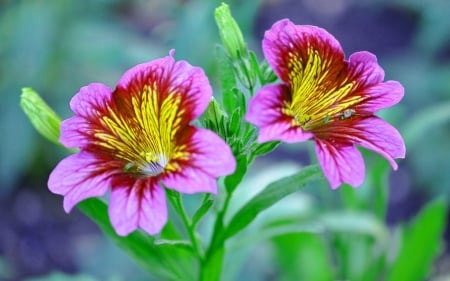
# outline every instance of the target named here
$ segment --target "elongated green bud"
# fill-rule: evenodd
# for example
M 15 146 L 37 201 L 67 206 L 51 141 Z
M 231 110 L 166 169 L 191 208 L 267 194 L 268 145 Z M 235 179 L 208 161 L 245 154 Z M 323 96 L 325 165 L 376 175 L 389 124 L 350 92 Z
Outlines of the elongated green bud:
M 247 55 L 247 51 L 243 36 L 239 27 L 237 23 L 232 16 L 228 5 L 223 2 L 220 6 L 215 9 L 215 20 L 218 27 L 221 40 L 229 56 L 234 60 L 238 60 Z
M 204 114 L 205 121 L 206 120 L 208 120 L 214 123 L 214 124 L 218 124 L 221 120 L 227 116 L 225 112 L 222 108 L 220 104 L 216 101 L 214 97 L 212 97 L 210 102 Z
M 225 124 L 227 117 L 227 115 L 218 102 L 212 97 L 210 102 L 204 114 L 203 113 L 203 118 L 205 127 L 215 132 L 220 136 L 225 139 L 227 136 L 225 128 Z
M 32 88 L 22 88 L 22 92 L 21 96 L 20 105 L 23 110 L 36 130 L 43 136 L 54 143 L 59 144 L 60 126 L 61 121 L 59 117 Z

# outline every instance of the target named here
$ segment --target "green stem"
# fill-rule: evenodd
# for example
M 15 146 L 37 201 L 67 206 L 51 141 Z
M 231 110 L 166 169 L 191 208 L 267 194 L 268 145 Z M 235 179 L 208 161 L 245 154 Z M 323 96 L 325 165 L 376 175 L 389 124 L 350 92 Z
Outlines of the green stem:
M 212 239 L 206 253 L 205 257 L 201 266 L 201 281 L 219 281 L 221 275 L 224 255 L 225 253 L 224 249 L 224 245 L 226 240 L 224 234 L 224 218 L 228 208 L 231 198 L 232 192 L 228 192 L 225 198 L 223 206 L 217 215 L 212 236 Z
M 204 260 L 203 251 L 198 241 L 196 235 L 195 230 L 191 221 L 185 209 L 179 193 L 177 193 L 173 196 L 168 196 L 168 197 L 172 204 L 175 208 L 180 216 L 188 234 L 192 247 L 193 251 L 202 264 L 203 258 Z
M 229 195 L 228 192 L 222 208 L 220 211 L 217 216 L 214 229 L 213 238 L 209 250 L 214 250 L 215 247 L 220 245 L 223 246 L 225 240 L 223 236 L 224 220 L 225 215 L 228 208 L 231 197 L 231 191 Z

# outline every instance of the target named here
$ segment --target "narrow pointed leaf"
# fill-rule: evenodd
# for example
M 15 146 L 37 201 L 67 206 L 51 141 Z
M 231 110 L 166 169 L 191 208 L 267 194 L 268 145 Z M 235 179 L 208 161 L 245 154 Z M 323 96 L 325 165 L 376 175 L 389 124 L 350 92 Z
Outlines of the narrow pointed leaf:
M 211 207 L 213 205 L 214 201 L 213 199 L 210 199 L 210 194 L 208 193 L 205 197 L 201 205 L 197 211 L 194 214 L 192 218 L 192 227 L 194 228 L 201 219 L 208 211 Z
M 405 280 L 416 281 L 425 280 L 427 275 L 431 272 L 431 268 L 434 260 L 442 248 L 442 237 L 446 221 L 446 206 L 443 200 L 436 200 L 423 208 L 408 228 L 404 232 L 402 244 L 397 258 L 387 276 L 385 280 L 390 281 Z
M 257 144 L 257 145 L 254 151 L 254 155 L 257 156 L 258 156 L 269 153 L 270 152 L 277 147 L 280 143 L 279 141 L 271 141 L 273 142 L 268 142 L 260 144 Z
M 253 221 L 258 215 L 260 213 L 287 196 L 301 189 L 314 180 L 323 178 L 323 176 L 320 168 L 317 164 L 312 166 L 306 167 L 296 174 L 286 177 L 271 183 L 242 207 L 233 217 L 230 221 L 225 233 L 225 239 L 235 235 Z

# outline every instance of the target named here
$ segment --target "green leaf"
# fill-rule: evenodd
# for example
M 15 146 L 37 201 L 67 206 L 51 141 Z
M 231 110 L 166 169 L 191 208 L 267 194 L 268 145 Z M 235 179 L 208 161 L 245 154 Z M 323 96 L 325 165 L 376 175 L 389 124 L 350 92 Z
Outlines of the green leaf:
M 238 107 L 233 112 L 229 120 L 228 127 L 228 131 L 231 136 L 239 135 L 239 131 L 241 130 L 242 108 Z
M 378 161 L 370 174 L 373 182 L 374 188 L 373 192 L 375 193 L 373 203 L 374 212 L 378 217 L 379 219 L 384 220 L 386 216 L 388 202 L 389 190 L 389 184 L 388 175 L 389 167 L 385 162 Z
M 210 102 L 207 108 L 202 117 L 205 127 L 217 133 L 221 136 L 225 136 L 225 132 L 222 129 L 224 120 L 227 116 L 227 115 L 221 107 L 221 105 L 216 101 L 214 97 L 213 97 Z
M 107 206 L 104 202 L 97 198 L 89 198 L 79 203 L 78 208 L 98 225 L 103 232 L 108 237 L 117 245 L 130 255 L 140 266 L 149 272 L 166 280 L 185 280 L 189 269 L 183 270 L 181 260 L 183 256 L 186 257 L 186 252 L 184 247 L 177 247 L 177 245 L 168 245 L 166 242 L 163 247 L 158 247 L 155 243 L 154 237 L 147 235 L 140 231 L 136 231 L 124 237 L 117 235 L 110 223 L 107 211 Z
M 208 211 L 211 207 L 213 205 L 214 201 L 213 199 L 210 199 L 211 195 L 210 193 L 206 193 L 200 206 L 194 214 L 192 218 L 192 222 L 191 223 L 193 228 L 195 229 L 195 227 L 197 224 L 201 219 Z
M 288 234 L 274 238 L 275 250 L 275 260 L 280 268 L 280 274 L 277 278 L 277 280 L 285 281 L 290 280 L 301 280 L 324 281 L 334 280 L 333 275 L 333 266 L 324 239 L 317 235 L 310 233 L 296 233 L 294 234 Z
M 256 148 L 253 153 L 254 153 L 255 156 L 258 156 L 269 153 L 270 152 L 276 148 L 280 143 L 279 141 L 270 141 L 272 142 L 261 143 L 263 144 L 258 144 Z
M 424 280 L 430 272 L 434 259 L 442 248 L 442 237 L 446 221 L 446 203 L 442 200 L 437 200 L 430 203 L 423 208 L 411 224 L 405 229 L 398 256 L 387 275 L 386 281 L 408 280 L 411 281 L 416 281 Z
M 339 188 L 338 192 L 341 196 L 343 205 L 348 209 L 358 210 L 359 209 L 363 209 L 359 206 L 363 205 L 362 199 L 358 198 L 358 195 L 356 190 L 352 187 L 347 184 L 344 184 Z
M 259 213 L 263 211 L 282 199 L 306 186 L 309 183 L 323 177 L 320 167 L 317 165 L 307 167 L 303 168 L 300 172 L 273 182 L 267 186 L 258 194 L 248 202 L 234 215 L 226 229 L 225 235 L 225 239 L 235 235 L 249 224 L 257 217 Z
M 256 74 L 261 84 L 264 83 L 264 78 L 259 65 L 258 60 L 254 52 L 253 51 L 249 51 L 248 53 L 249 55 L 249 59 L 251 71 Z M 252 92 L 251 94 L 253 94 Z
M 261 64 L 260 69 L 261 67 L 261 72 L 263 77 L 262 84 L 263 85 L 270 83 L 275 82 L 278 78 L 271 68 L 268 64 L 266 60 L 264 60 Z
M 224 184 L 226 189 L 229 194 L 232 194 L 233 192 L 242 180 L 247 171 L 247 160 L 245 156 L 243 155 L 239 155 L 236 160 L 237 164 L 235 172 L 224 179 Z
M 383 267 L 384 256 L 384 252 L 379 249 L 386 249 L 388 244 L 389 236 L 388 228 L 384 225 L 383 221 L 379 219 L 373 214 L 368 212 L 354 211 L 346 211 L 335 211 L 321 215 L 313 220 L 324 227 L 324 233 L 330 233 L 332 238 L 334 254 L 337 258 L 337 276 L 334 278 L 345 280 L 360 280 L 375 281 L 380 272 Z
M 242 112 L 242 117 L 245 113 L 247 108 L 247 102 L 245 94 L 241 91 L 237 89 L 234 89 L 236 99 L 238 100 L 238 106 L 241 108 Z

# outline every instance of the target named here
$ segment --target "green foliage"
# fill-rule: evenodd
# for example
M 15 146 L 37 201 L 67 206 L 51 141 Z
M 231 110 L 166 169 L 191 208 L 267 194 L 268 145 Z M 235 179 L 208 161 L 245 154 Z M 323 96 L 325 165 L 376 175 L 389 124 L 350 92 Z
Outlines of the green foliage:
M 242 180 L 247 171 L 248 162 L 245 156 L 238 156 L 236 160 L 237 164 L 236 171 L 232 175 L 226 176 L 224 180 L 224 184 L 228 193 L 232 194 Z
M 166 280 L 196 280 L 188 274 L 193 273 L 189 252 L 186 251 L 185 246 L 179 246 L 179 243 L 161 243 L 159 246 L 156 242 L 156 238 L 147 235 L 140 231 L 136 231 L 125 237 L 118 236 L 109 221 L 106 204 L 99 199 L 91 198 L 79 203 L 78 206 L 86 215 L 98 225 L 105 235 L 126 252 L 143 268 L 149 272 Z
M 211 197 L 209 193 L 205 195 L 202 202 L 200 206 L 194 214 L 192 218 L 192 227 L 194 228 L 201 219 L 209 210 L 212 206 L 214 202 L 214 200 L 209 197 Z
M 312 166 L 310 167 L 306 167 L 296 174 L 283 178 L 268 185 L 266 188 L 253 198 L 233 216 L 226 230 L 225 236 L 228 238 L 233 236 L 244 228 L 249 224 L 263 211 L 285 197 L 301 189 L 314 180 L 321 178 L 322 172 L 318 166 Z
M 198 280 L 205 281 L 220 281 L 221 279 L 222 274 L 224 274 L 222 271 L 222 266 L 225 253 L 224 247 L 220 245 L 220 247 L 214 249 L 214 250 L 211 255 L 209 255 L 207 259 L 204 260 L 204 263 L 202 263 L 202 267 L 203 271 L 201 273 L 200 279 Z
M 274 238 L 274 242 L 276 246 L 275 260 L 280 269 L 279 273 L 280 277 L 276 279 L 282 281 L 295 280 L 300 280 L 323 281 L 333 280 L 333 268 L 325 240 L 321 237 L 312 233 L 290 233 Z
M 386 281 L 403 280 L 419 281 L 424 280 L 430 274 L 432 264 L 436 256 L 442 249 L 442 234 L 444 230 L 446 221 L 446 203 L 442 200 L 435 200 L 423 208 L 414 220 L 407 228 L 403 229 L 398 255 L 387 275 Z

